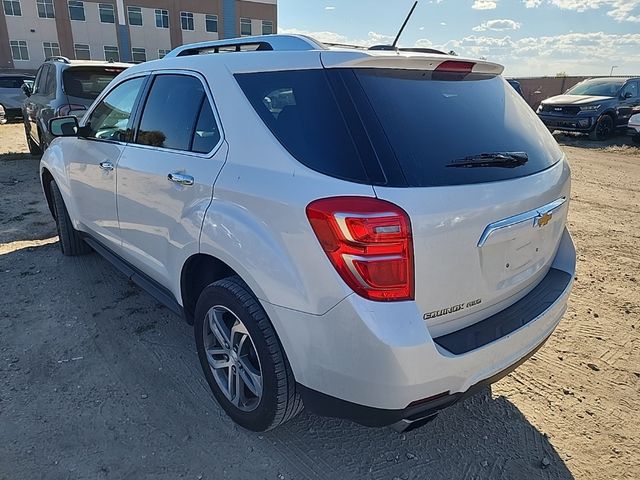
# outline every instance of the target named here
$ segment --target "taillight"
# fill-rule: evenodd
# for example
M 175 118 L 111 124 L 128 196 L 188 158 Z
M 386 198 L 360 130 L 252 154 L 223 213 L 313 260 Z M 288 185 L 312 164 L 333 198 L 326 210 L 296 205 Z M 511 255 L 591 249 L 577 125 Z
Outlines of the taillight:
M 83 111 L 87 109 L 84 105 L 74 104 L 68 104 L 66 105 L 61 106 L 55 111 L 55 116 L 68 116 L 73 111 Z
M 308 205 L 306 211 L 308 219 L 323 249 L 342 278 L 355 292 L 367 299 L 379 301 L 389 301 L 412 300 L 414 296 L 414 280 L 413 247 L 410 221 L 406 212 L 394 204 L 374 198 L 364 197 L 333 197 L 314 201 Z

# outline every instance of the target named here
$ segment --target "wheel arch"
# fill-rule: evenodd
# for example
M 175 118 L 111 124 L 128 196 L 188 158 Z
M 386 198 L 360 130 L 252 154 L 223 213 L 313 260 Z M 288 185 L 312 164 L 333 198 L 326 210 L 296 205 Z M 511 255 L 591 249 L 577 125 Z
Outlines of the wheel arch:
M 234 275 L 238 275 L 236 271 L 223 261 L 211 255 L 202 253 L 197 253 L 187 258 L 183 265 L 180 277 L 180 291 L 184 312 L 185 318 L 189 324 L 193 324 L 194 320 L 195 307 L 198 299 L 205 287 L 221 279 Z
M 41 177 L 41 181 L 43 190 L 48 207 L 52 216 L 55 218 L 55 210 L 53 207 L 53 203 L 50 186 L 51 181 L 54 181 L 54 177 L 46 167 L 42 169 Z

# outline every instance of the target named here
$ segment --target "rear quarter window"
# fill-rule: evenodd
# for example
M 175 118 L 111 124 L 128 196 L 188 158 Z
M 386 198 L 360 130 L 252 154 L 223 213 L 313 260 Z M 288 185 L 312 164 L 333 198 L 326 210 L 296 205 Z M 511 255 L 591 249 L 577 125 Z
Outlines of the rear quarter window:
M 325 70 L 312 70 L 250 73 L 236 75 L 236 79 L 251 104 L 264 123 L 278 140 L 298 161 L 312 169 L 331 176 L 362 183 L 368 180 L 358 153 L 331 88 Z

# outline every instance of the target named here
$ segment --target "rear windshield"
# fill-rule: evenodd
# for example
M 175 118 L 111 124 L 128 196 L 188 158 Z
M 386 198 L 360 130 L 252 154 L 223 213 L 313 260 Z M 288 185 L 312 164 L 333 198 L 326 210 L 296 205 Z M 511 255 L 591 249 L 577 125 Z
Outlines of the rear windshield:
M 84 99 L 95 99 L 104 89 L 110 82 L 115 77 L 124 70 L 124 68 L 108 67 L 76 67 L 66 69 L 63 74 L 64 90 L 67 95 Z
M 532 110 L 502 77 L 435 73 L 413 70 L 381 69 L 334 69 L 237 75 L 238 82 L 258 113 L 280 142 L 302 163 L 325 174 L 358 181 L 389 186 L 446 186 L 507 180 L 532 174 L 548 168 L 559 160 L 562 154 L 556 142 Z

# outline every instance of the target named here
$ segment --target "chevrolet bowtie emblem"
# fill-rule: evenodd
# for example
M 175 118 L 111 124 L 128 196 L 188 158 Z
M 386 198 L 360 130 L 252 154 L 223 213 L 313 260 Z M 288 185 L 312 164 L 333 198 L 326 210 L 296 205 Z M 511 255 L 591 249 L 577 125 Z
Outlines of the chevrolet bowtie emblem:
M 545 213 L 537 217 L 536 226 L 541 227 L 539 228 L 546 226 L 552 218 L 552 213 Z

